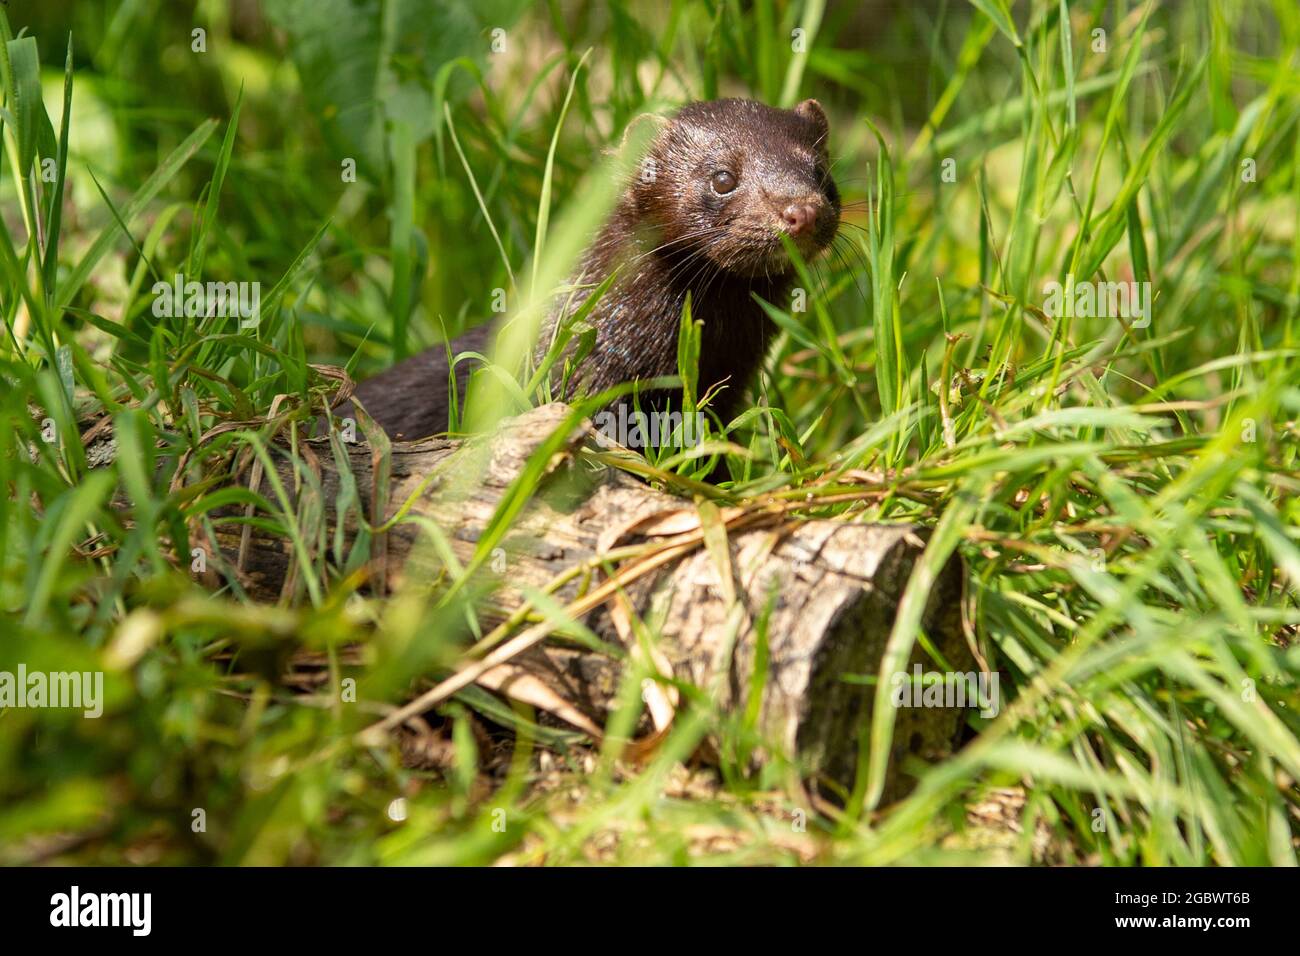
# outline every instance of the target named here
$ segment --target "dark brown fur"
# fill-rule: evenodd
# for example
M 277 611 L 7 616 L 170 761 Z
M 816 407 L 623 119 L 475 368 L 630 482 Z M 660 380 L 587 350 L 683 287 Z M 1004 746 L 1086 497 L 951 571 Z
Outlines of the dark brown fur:
M 588 317 L 597 330 L 597 344 L 574 371 L 571 390 L 596 392 L 624 382 L 677 374 L 677 342 L 682 310 L 689 290 L 693 316 L 703 322 L 699 376 L 700 395 L 714 386 L 724 386 L 710 406 L 724 422 L 734 415 L 768 348 L 775 328 L 753 296 L 779 305 L 790 289 L 795 274 L 777 234 L 785 230 L 808 260 L 831 243 L 839 223 L 839 198 L 827 161 L 828 123 L 819 105 L 810 99 L 792 110 L 780 110 L 747 100 L 720 100 L 686 105 L 666 124 L 615 209 L 578 266 L 583 282 L 597 283 L 618 269 L 618 277 Z M 359 385 L 358 396 L 371 415 L 394 437 L 411 439 L 445 430 L 449 419 L 447 347 L 438 345 Z M 451 352 L 487 351 L 488 327 L 479 327 L 452 341 Z M 642 395 L 642 407 L 671 404 L 671 395 Z M 733 175 L 734 187 L 720 194 L 715 178 L 722 170 Z M 462 362 L 456 370 L 461 398 L 471 363 Z

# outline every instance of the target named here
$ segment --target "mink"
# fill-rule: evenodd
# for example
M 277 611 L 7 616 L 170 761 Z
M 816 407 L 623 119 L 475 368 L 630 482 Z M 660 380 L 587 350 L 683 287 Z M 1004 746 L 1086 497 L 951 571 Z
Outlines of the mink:
M 746 390 L 763 361 L 774 334 L 774 325 L 754 296 L 778 305 L 787 297 L 796 273 L 779 236 L 784 232 L 808 261 L 831 244 L 839 225 L 840 199 L 828 158 L 829 121 L 817 101 L 809 99 L 786 111 L 743 98 L 685 104 L 664 124 L 612 212 L 579 261 L 577 275 L 585 290 L 565 300 L 571 315 L 594 286 L 613 273 L 615 278 L 586 319 L 596 330 L 595 346 L 570 369 L 566 398 L 598 392 L 622 383 L 678 374 L 678 337 L 683 309 L 689 292 L 693 317 L 702 321 L 697 395 L 720 388 L 708 406 L 725 424 L 740 409 Z M 370 415 L 392 438 L 410 440 L 448 430 L 449 406 L 448 345 L 439 344 L 359 384 L 356 394 Z M 488 354 L 491 326 L 481 326 L 451 341 L 451 355 L 472 351 Z M 642 409 L 671 405 L 675 395 L 647 390 L 635 398 Z M 462 401 L 473 361 L 457 363 L 456 386 Z M 539 348 L 543 352 L 557 323 L 564 315 L 552 313 Z

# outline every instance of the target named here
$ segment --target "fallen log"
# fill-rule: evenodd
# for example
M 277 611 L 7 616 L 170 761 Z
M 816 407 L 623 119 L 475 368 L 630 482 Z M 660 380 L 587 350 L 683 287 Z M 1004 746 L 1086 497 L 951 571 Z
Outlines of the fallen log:
M 757 727 L 777 747 L 798 757 L 804 773 L 852 786 L 862 731 L 871 721 L 874 683 L 855 678 L 876 676 L 902 591 L 925 544 L 920 527 L 799 519 L 776 509 L 721 508 L 682 500 L 583 453 L 609 445 L 584 422 L 555 444 L 538 491 L 523 507 L 481 573 L 500 577 L 488 615 L 500 620 L 521 605 L 527 588 L 550 589 L 556 602 L 567 603 L 602 640 L 638 655 L 633 619 L 652 622 L 654 668 L 705 690 L 721 712 L 747 707 L 752 693 L 761 693 Z M 395 443 L 386 455 L 363 443 L 342 445 L 372 528 L 406 508 L 404 519 L 371 540 L 371 588 L 382 592 L 446 579 L 447 553 L 431 546 L 420 525 L 437 525 L 459 564 L 470 563 L 504 497 L 544 441 L 570 420 L 567 406 L 543 406 L 506 422 L 492 438 Z M 597 734 L 617 700 L 626 663 L 576 643 L 541 640 L 550 627 L 533 624 L 531 640 L 510 639 L 477 666 L 462 671 L 458 687 L 473 682 L 522 700 L 564 702 L 545 709 Z M 292 601 L 302 584 L 293 547 L 284 537 L 259 528 L 226 526 L 216 543 L 254 598 Z M 905 793 L 910 779 L 899 771 L 908 755 L 931 761 L 950 753 L 965 717 L 962 708 L 908 706 L 897 713 L 886 798 Z M 332 536 L 344 484 L 328 444 L 316 438 L 306 444 L 321 493 L 308 492 L 299 465 L 280 447 L 275 460 L 280 485 L 291 490 L 308 541 L 324 528 Z M 963 569 L 954 557 L 935 578 L 922 619 L 923 632 L 949 666 L 965 673 L 976 669 L 960 620 Z M 656 728 L 671 720 L 672 693 L 645 697 Z M 381 725 L 388 730 L 447 695 L 415 699 Z M 937 665 L 917 646 L 908 665 L 934 671 Z M 350 542 L 361 527 L 355 513 L 346 513 L 342 525 Z M 755 684 L 755 666 L 765 668 L 766 679 Z

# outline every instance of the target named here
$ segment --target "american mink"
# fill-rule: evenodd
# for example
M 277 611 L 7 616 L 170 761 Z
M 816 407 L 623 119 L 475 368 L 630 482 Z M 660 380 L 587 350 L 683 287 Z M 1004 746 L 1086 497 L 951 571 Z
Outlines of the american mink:
M 613 212 L 578 263 L 583 282 L 598 283 L 617 269 L 619 274 L 588 317 L 596 329 L 596 344 L 570 376 L 571 391 L 593 393 L 624 382 L 677 374 L 678 331 L 687 292 L 691 292 L 692 316 L 703 321 L 697 394 L 725 384 L 710 406 L 725 423 L 735 412 L 765 355 L 775 327 L 751 294 L 778 304 L 789 291 L 795 273 L 778 235 L 784 231 L 808 260 L 831 244 L 839 224 L 840 196 L 830 173 L 827 148 L 828 120 L 817 100 L 806 100 L 791 110 L 776 109 L 751 100 L 724 99 L 685 105 L 665 124 Z M 439 344 L 358 385 L 357 394 L 365 408 L 390 436 L 410 440 L 447 430 L 449 413 L 447 345 Z M 489 325 L 467 332 L 451 343 L 451 353 L 488 352 Z M 457 389 L 462 398 L 472 363 L 464 360 L 457 365 Z M 640 395 L 641 408 L 671 403 L 671 396 Z M 552 315 L 542 349 L 560 315 Z

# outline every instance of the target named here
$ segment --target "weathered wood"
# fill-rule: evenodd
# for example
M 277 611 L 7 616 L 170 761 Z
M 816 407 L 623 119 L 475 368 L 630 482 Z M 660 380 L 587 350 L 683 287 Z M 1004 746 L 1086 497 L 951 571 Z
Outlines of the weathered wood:
M 503 579 L 493 598 L 500 614 L 519 604 L 524 587 L 543 588 L 558 575 L 597 560 L 615 546 L 658 541 L 663 564 L 626 585 L 623 609 L 616 598 L 590 610 L 584 622 L 604 640 L 629 649 L 636 644 L 626 623 L 627 611 L 655 624 L 660 667 L 707 691 L 723 711 L 747 704 L 761 632 L 765 633 L 767 678 L 763 687 L 759 724 L 769 740 L 799 757 L 807 772 L 851 785 L 862 729 L 869 724 L 874 685 L 844 678 L 876 674 L 903 588 L 924 545 L 924 532 L 914 527 L 817 520 L 723 509 L 719 519 L 731 521 L 725 549 L 702 546 L 697 506 L 573 452 L 603 440 L 583 426 L 554 454 L 541 490 L 520 516 L 493 563 Z M 375 473 L 376 457 L 365 444 L 347 446 L 351 469 L 364 502 L 377 491 L 385 520 L 414 495 L 408 515 L 436 523 L 462 563 L 469 560 L 502 496 L 539 444 L 564 422 L 568 408 L 551 404 L 511 420 L 491 439 L 465 442 L 437 439 L 392 445 L 388 475 Z M 480 684 L 524 697 L 536 681 L 601 727 L 618 689 L 624 665 L 608 656 L 568 644 L 543 642 L 482 675 Z M 888 795 L 906 790 L 907 778 L 895 773 L 908 754 L 931 760 L 949 752 L 964 716 L 955 709 L 909 708 L 898 711 Z M 394 525 L 378 549 L 372 585 L 389 589 L 435 579 L 446 570 L 416 523 Z M 923 617 L 923 630 L 947 661 L 961 671 L 976 669 L 960 623 L 961 569 L 956 558 L 938 575 Z M 242 571 L 253 596 L 276 601 L 292 568 L 292 548 L 286 540 L 255 530 L 247 536 Z M 314 444 L 325 506 L 320 512 L 332 530 L 340 480 L 327 445 Z M 568 601 L 595 587 L 603 575 L 582 574 L 555 591 L 556 600 Z M 296 486 L 292 463 L 283 456 L 277 465 L 285 488 Z M 222 539 L 222 553 L 232 560 L 240 544 L 238 534 Z M 934 669 L 919 647 L 910 662 Z

